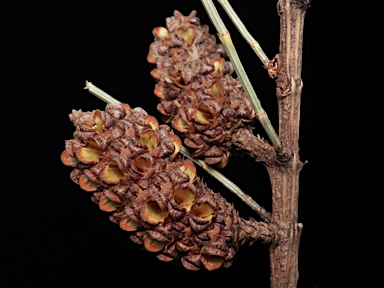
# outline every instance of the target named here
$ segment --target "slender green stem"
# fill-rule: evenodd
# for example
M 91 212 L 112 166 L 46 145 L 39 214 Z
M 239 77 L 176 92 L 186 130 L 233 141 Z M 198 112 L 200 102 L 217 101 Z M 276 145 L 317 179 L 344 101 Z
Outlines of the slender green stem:
M 247 42 L 259 58 L 265 67 L 267 67 L 270 60 L 268 58 L 257 41 L 253 38 L 246 28 L 245 26 L 236 13 L 233 9 L 228 0 L 218 0 L 218 1 L 221 5 L 236 27 Z
M 281 142 L 266 113 L 262 107 L 254 89 L 247 75 L 236 51 L 229 33 L 219 15 L 212 1 L 213 0 L 201 0 L 201 1 L 211 20 L 219 34 L 219 38 L 228 54 L 230 60 L 233 65 L 237 75 L 249 99 L 258 119 L 262 125 L 266 132 L 269 138 L 274 146 L 280 146 Z
M 84 89 L 88 89 L 90 93 L 94 95 L 100 99 L 107 103 L 117 103 L 117 104 L 121 103 L 121 102 L 117 100 L 99 88 L 88 81 L 86 81 L 86 85 Z
M 248 195 L 243 192 L 240 188 L 227 178 L 215 169 L 207 165 L 204 161 L 193 158 L 185 147 L 182 147 L 180 153 L 185 157 L 189 159 L 206 171 L 221 183 L 229 190 L 237 196 L 242 200 L 250 207 L 258 213 L 265 221 L 269 221 L 271 217 L 269 213 L 262 207 L 258 204 Z M 115 103 L 120 104 L 121 102 L 111 96 L 90 82 L 86 81 L 86 85 L 84 89 L 88 89 L 90 93 L 107 103 Z

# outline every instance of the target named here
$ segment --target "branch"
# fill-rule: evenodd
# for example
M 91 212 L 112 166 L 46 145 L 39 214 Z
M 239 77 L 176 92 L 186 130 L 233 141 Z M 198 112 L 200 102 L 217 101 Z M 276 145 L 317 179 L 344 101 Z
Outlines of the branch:
M 255 135 L 247 129 L 238 129 L 232 136 L 232 141 L 233 145 L 237 147 L 237 149 L 241 149 L 247 151 L 247 154 L 254 158 L 256 162 L 261 162 L 268 166 L 275 165 L 277 160 L 277 156 L 276 150 L 269 143 L 262 139 L 259 135 Z
M 235 184 L 219 172 L 213 168 L 209 166 L 202 160 L 198 160 L 194 158 L 190 155 L 185 147 L 182 147 L 180 153 L 184 156 L 192 161 L 206 171 L 215 178 L 233 193 L 259 214 L 265 221 L 269 222 L 271 217 L 269 213 L 261 206 L 254 201 L 250 196 L 246 194 Z M 88 89 L 90 93 L 107 103 L 113 103 L 120 104 L 121 102 L 117 100 L 90 82 L 86 81 L 86 85 L 84 89 Z
M 278 136 L 269 119 L 267 114 L 262 107 L 259 100 L 247 75 L 232 42 L 229 31 L 227 30 L 216 9 L 212 1 L 213 0 L 201 0 L 202 3 L 206 11 L 219 34 L 219 38 L 223 45 L 225 49 L 245 91 L 248 97 L 255 112 L 256 116 L 265 130 L 269 138 L 274 146 L 281 146 L 281 142 Z

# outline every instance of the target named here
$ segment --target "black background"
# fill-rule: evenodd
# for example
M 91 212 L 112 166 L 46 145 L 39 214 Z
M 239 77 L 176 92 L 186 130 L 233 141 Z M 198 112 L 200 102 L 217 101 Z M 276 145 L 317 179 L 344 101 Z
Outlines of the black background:
M 137 0 L 118 3 L 110 1 L 2 1 L 0 5 L 1 57 L 1 72 L 0 85 L 2 126 L 0 136 L 2 154 L 1 187 L 0 287 L 62 287 L 75 284 L 99 287 L 121 283 L 125 285 L 161 285 L 169 287 L 181 287 L 185 285 L 249 285 L 253 287 L 269 287 L 269 269 L 268 246 L 257 242 L 240 249 L 231 268 L 210 272 L 190 272 L 177 265 L 163 263 L 129 239 L 129 235 L 108 220 L 108 215 L 91 202 L 89 194 L 83 191 L 69 179 L 70 169 L 59 162 L 65 139 L 71 139 L 74 128 L 68 116 L 72 109 L 87 111 L 104 108 L 106 104 L 84 89 L 86 79 L 117 99 L 133 107 L 142 106 L 149 114 L 159 117 L 156 107 L 158 100 L 153 93 L 155 83 L 149 73 L 153 67 L 146 61 L 149 45 L 153 40 L 152 28 L 165 25 L 165 18 L 173 15 L 175 8 L 186 15 L 195 9 L 202 23 L 210 26 L 211 33 L 216 33 L 199 1 L 159 1 Z M 343 93 L 336 69 L 329 69 L 342 51 L 342 38 L 343 22 L 338 20 L 339 7 L 334 6 L 330 10 L 327 1 L 314 0 L 306 14 L 304 32 L 302 79 L 304 83 L 301 111 L 300 142 L 300 156 L 302 161 L 309 160 L 300 175 L 299 221 L 304 225 L 300 246 L 299 265 L 299 288 L 331 287 L 340 281 L 341 255 L 334 253 L 332 242 L 341 230 L 335 228 L 338 224 L 334 217 L 340 207 L 336 196 L 339 191 L 338 167 L 331 162 L 339 160 L 338 137 L 346 121 L 339 114 L 338 100 Z M 276 1 L 244 1 L 230 1 L 246 26 L 271 60 L 278 51 L 279 35 L 279 20 L 276 10 Z M 263 106 L 275 126 L 277 121 L 274 81 L 268 77 L 259 60 L 231 23 L 219 5 L 217 5 Z M 261 205 L 270 210 L 270 189 L 266 170 L 246 157 L 233 159 L 223 172 Z M 254 212 L 209 176 L 199 172 L 209 186 L 232 202 L 243 217 L 257 217 Z

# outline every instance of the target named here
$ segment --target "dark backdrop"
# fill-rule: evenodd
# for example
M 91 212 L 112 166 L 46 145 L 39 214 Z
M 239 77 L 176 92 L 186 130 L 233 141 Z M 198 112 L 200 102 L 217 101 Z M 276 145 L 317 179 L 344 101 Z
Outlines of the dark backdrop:
M 140 106 L 158 118 L 156 107 L 158 101 L 153 92 L 155 82 L 148 72 L 154 67 L 146 62 L 149 45 L 153 40 L 152 28 L 165 25 L 165 18 L 173 15 L 175 8 L 186 15 L 195 9 L 202 23 L 210 25 L 211 31 L 215 31 L 199 1 L 159 1 L 137 0 L 118 3 L 110 1 L 4 1 L 0 2 L 1 62 L 2 75 L 0 79 L 2 173 L 0 232 L 0 287 L 61 287 L 72 285 L 98 287 L 123 283 L 127 286 L 139 285 L 177 287 L 185 285 L 200 285 L 268 287 L 270 270 L 267 245 L 258 243 L 241 248 L 231 268 L 210 272 L 188 272 L 179 266 L 160 262 L 153 255 L 130 241 L 128 233 L 121 230 L 90 200 L 90 196 L 69 179 L 70 169 L 60 162 L 60 155 L 64 148 L 64 141 L 71 138 L 74 129 L 68 115 L 73 109 L 87 111 L 105 108 L 104 103 L 83 89 L 88 80 L 122 102 L 126 102 L 133 107 Z M 309 160 L 300 176 L 299 220 L 304 225 L 299 254 L 300 288 L 331 287 L 339 280 L 339 256 L 333 252 L 331 241 L 338 233 L 330 219 L 337 209 L 336 195 L 340 186 L 336 180 L 338 168 L 329 164 L 337 155 L 337 131 L 344 122 L 337 114 L 338 108 L 335 101 L 342 91 L 335 70 L 328 70 L 341 50 L 339 32 L 343 26 L 337 19 L 338 8 L 327 9 L 325 1 L 314 0 L 306 15 L 304 32 L 303 75 L 304 88 L 302 97 L 300 139 L 300 156 L 302 161 Z M 233 6 L 270 59 L 278 52 L 279 20 L 276 11 L 276 1 L 233 1 Z M 264 108 L 275 125 L 277 120 L 274 81 L 269 78 L 257 57 L 235 30 L 222 9 L 218 6 L 246 69 Z M 270 209 L 270 191 L 266 170 L 247 158 L 233 158 L 223 172 L 261 205 Z M 199 171 L 210 187 L 232 201 L 243 217 L 256 216 L 250 209 L 209 176 Z M 330 229 L 336 232 L 331 237 L 325 233 Z M 332 37 L 332 47 L 326 45 Z

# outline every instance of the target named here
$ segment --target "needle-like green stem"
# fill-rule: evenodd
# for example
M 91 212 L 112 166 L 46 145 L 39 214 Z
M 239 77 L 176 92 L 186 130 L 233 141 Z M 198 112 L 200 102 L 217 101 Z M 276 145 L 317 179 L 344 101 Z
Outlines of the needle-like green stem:
M 117 104 L 121 103 L 121 102 L 117 100 L 99 88 L 88 81 L 86 81 L 86 85 L 84 89 L 88 89 L 90 93 L 94 95 L 100 99 L 107 103 L 117 103 Z
M 236 13 L 233 9 L 228 0 L 218 0 L 218 1 L 221 5 L 236 27 L 239 31 L 240 33 L 250 46 L 259 58 L 265 67 L 267 67 L 270 60 L 268 58 L 257 41 L 254 39 L 245 26 Z
M 236 51 L 231 38 L 229 32 L 226 28 L 215 7 L 212 0 L 201 0 L 202 3 L 206 11 L 209 16 L 211 21 L 214 25 L 219 35 L 219 38 L 225 49 L 226 50 L 231 62 L 233 65 L 237 75 L 250 101 L 257 118 L 265 130 L 270 140 L 274 146 L 280 146 L 281 142 L 266 113 L 262 107 L 260 102 L 252 85 L 247 75 Z

